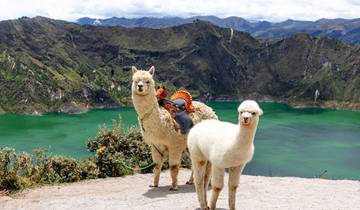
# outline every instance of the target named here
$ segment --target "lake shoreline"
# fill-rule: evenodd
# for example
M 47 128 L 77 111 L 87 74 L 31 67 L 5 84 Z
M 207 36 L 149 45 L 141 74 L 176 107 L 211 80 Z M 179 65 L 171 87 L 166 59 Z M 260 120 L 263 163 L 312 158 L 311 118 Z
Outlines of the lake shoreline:
M 330 109 L 339 110 L 360 112 L 360 103 L 353 102 L 339 101 L 319 101 L 315 102 L 313 101 L 297 100 L 279 99 L 275 99 L 271 97 L 263 96 L 265 97 L 243 97 L 239 98 L 231 97 L 219 97 L 208 100 L 201 98 L 197 101 L 206 102 L 240 102 L 248 98 L 256 100 L 259 102 L 274 103 L 280 103 L 288 105 L 295 109 L 300 108 L 313 108 Z M 16 112 L 12 114 L 21 114 L 33 116 L 41 116 L 46 113 L 63 113 L 73 115 L 83 114 L 96 109 L 115 109 L 125 107 L 132 107 L 132 104 L 123 105 L 117 104 L 108 104 L 86 105 L 82 103 L 71 103 L 62 106 L 54 111 L 45 111 L 35 110 L 31 112 Z M 5 111 L 0 107 L 0 116 L 6 113 L 10 113 Z
M 83 106 L 83 105 L 76 107 L 72 105 L 67 106 L 63 106 L 60 108 L 53 111 L 43 111 L 35 110 L 31 112 L 7 112 L 3 110 L 0 109 L 0 116 L 7 113 L 24 115 L 35 116 L 43 116 L 44 114 L 51 113 L 62 113 L 72 115 L 77 115 L 84 114 L 90 111 L 98 109 L 115 109 L 120 108 L 127 107 L 126 105 L 110 104 L 102 104 L 104 105 L 87 106 Z
M 296 109 L 307 108 L 313 108 L 330 109 L 347 111 L 351 111 L 360 112 L 360 103 L 341 101 L 321 101 L 313 102 L 315 101 L 296 100 L 280 99 L 276 99 L 269 97 L 256 97 L 254 98 L 250 97 L 248 98 L 253 99 L 259 102 L 270 103 L 276 103 L 289 105 L 291 107 Z M 210 101 L 219 102 L 240 102 L 247 99 L 246 97 L 242 98 L 218 98 Z

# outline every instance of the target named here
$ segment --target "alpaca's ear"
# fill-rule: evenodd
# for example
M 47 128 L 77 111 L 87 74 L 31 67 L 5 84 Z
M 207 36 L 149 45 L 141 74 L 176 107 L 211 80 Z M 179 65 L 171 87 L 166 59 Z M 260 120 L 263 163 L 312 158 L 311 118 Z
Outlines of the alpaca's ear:
M 154 75 L 155 71 L 155 67 L 153 66 L 147 71 L 151 74 L 149 75 Z
M 134 66 L 131 67 L 132 71 L 133 74 L 137 72 L 138 71 L 136 67 Z
M 263 115 L 263 113 L 262 109 L 259 108 L 259 116 Z

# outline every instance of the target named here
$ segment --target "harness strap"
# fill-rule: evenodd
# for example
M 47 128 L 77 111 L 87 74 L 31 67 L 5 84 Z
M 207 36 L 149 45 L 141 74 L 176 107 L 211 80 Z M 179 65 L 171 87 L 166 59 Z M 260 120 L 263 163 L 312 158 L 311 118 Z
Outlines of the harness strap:
M 155 145 L 156 144 L 151 144 L 151 146 L 155 148 L 158 153 L 159 153 L 162 158 L 164 158 L 164 156 L 160 151 Z

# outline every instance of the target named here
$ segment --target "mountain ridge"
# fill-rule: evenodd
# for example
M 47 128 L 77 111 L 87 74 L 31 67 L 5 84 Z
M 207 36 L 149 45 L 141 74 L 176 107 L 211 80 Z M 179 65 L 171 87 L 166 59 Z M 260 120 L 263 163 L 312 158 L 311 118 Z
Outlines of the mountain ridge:
M 40 17 L 0 21 L 0 106 L 3 111 L 36 114 L 44 112 L 79 112 L 95 107 L 111 107 L 131 104 L 130 91 L 131 74 L 130 67 L 134 65 L 145 69 L 153 65 L 156 69 L 155 79 L 173 91 L 178 88 L 185 88 L 191 91 L 196 99 L 239 100 L 246 98 L 265 100 L 284 101 L 290 103 L 360 109 L 360 47 L 350 45 L 331 39 L 310 36 L 304 33 L 299 33 L 281 41 L 271 41 L 257 40 L 247 33 L 221 28 L 208 22 L 199 21 L 169 28 L 159 29 L 80 25 L 73 23 Z M 321 94 L 314 105 L 314 94 L 317 89 Z
M 155 29 L 175 26 L 190 23 L 199 20 L 208 21 L 218 26 L 226 28 L 232 28 L 236 30 L 246 32 L 257 38 L 266 39 L 282 39 L 287 38 L 298 32 L 304 32 L 314 36 L 319 36 L 332 38 L 344 41 L 350 44 L 360 44 L 360 18 L 354 19 L 344 19 L 340 18 L 334 19 L 321 19 L 313 21 L 294 20 L 290 19 L 280 22 L 258 21 L 249 21 L 243 18 L 234 16 L 223 18 L 219 18 L 215 16 L 195 16 L 187 18 L 173 17 L 156 18 L 152 17 L 130 18 L 119 18 L 115 17 L 104 19 L 97 19 L 85 17 L 83 18 L 79 18 L 76 22 L 80 24 L 95 25 L 108 25 L 113 26 L 117 25 L 127 27 L 142 27 L 155 28 Z

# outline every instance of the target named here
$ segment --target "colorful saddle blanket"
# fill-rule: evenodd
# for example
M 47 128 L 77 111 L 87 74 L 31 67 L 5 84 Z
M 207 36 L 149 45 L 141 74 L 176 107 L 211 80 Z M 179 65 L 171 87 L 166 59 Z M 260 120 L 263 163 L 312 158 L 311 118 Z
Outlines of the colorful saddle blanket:
M 189 113 L 194 112 L 194 109 L 192 103 L 192 97 L 190 93 L 188 91 L 182 90 L 175 92 L 170 98 L 170 100 L 166 99 L 168 92 L 167 94 L 167 90 L 164 86 L 162 87 L 158 87 L 156 93 L 156 97 L 157 95 L 159 105 L 165 108 L 171 115 L 174 120 L 180 125 L 180 129 L 182 134 L 187 134 L 193 126 L 193 124 L 192 120 L 188 114 Z

